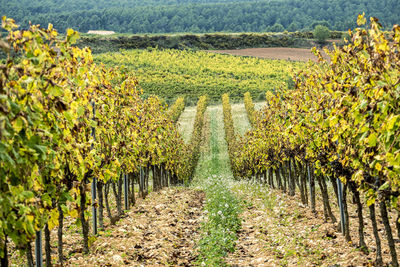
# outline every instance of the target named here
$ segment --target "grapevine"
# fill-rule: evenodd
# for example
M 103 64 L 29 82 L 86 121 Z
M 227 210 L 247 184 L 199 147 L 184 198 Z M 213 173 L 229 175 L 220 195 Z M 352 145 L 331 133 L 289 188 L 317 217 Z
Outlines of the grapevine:
M 112 224 L 123 214 L 122 206 L 122 175 L 128 175 L 130 203 L 134 204 L 134 180 L 139 183 L 141 196 L 145 197 L 148 191 L 148 172 L 153 171 L 154 190 L 159 190 L 177 177 L 182 181 L 187 180 L 193 169 L 194 145 L 186 145 L 177 130 L 175 122 L 184 108 L 183 99 L 179 101 L 171 114 L 158 97 L 143 98 L 137 80 L 123 67 L 108 68 L 93 61 L 90 49 L 81 49 L 73 46 L 79 35 L 76 31 L 68 29 L 65 39 L 61 39 L 51 25 L 46 30 L 33 25 L 27 30 L 16 30 L 17 26 L 11 18 L 2 17 L 2 27 L 9 33 L 4 42 L 0 43 L 1 47 L 7 54 L 6 64 L 0 65 L 0 191 L 2 198 L 0 205 L 0 257 L 2 266 L 8 264 L 7 243 L 10 239 L 15 247 L 26 254 L 29 266 L 33 265 L 31 246 L 37 231 L 45 228 L 47 264 L 51 266 L 50 230 L 58 226 L 58 241 L 59 263 L 63 266 L 63 221 L 66 216 L 74 218 L 82 226 L 84 254 L 89 252 L 89 228 L 87 210 L 89 206 L 98 206 L 100 228 L 104 227 L 103 217 L 104 201 Z M 118 212 L 117 217 L 111 214 L 107 196 L 111 186 L 116 196 Z M 96 180 L 99 193 L 98 203 L 92 202 L 89 197 L 90 187 Z M 141 172 L 145 179 L 140 179 Z
M 388 209 L 399 210 L 399 161 L 400 155 L 398 91 L 400 87 L 399 72 L 400 27 L 396 24 L 390 33 L 384 33 L 377 19 L 371 18 L 370 25 L 364 27 L 366 20 L 361 14 L 357 22 L 360 27 L 350 32 L 350 42 L 343 47 L 334 47 L 333 51 L 324 50 L 329 56 L 329 61 L 325 60 L 319 51 L 313 50 L 319 59 L 318 65 L 311 63 L 294 77 L 296 89 L 290 90 L 284 88 L 266 94 L 267 102 L 255 127 L 240 141 L 246 150 L 237 149 L 231 154 L 232 168 L 243 177 L 255 176 L 261 181 L 266 182 L 272 187 L 276 186 L 294 196 L 298 188 L 302 203 L 308 203 L 308 190 L 310 190 L 310 199 L 311 209 L 315 212 L 315 183 L 319 184 L 323 197 L 325 219 L 336 223 L 336 217 L 332 214 L 326 183 L 331 182 L 337 198 L 338 196 L 337 178 L 343 183 L 344 233 L 347 241 L 351 241 L 349 226 L 350 221 L 347 209 L 347 193 L 352 192 L 357 207 L 359 231 L 359 239 L 358 246 L 365 251 L 367 247 L 364 240 L 363 206 L 361 199 L 365 198 L 370 214 L 377 246 L 376 261 L 378 265 L 382 263 L 382 255 L 376 220 L 375 207 L 378 206 L 387 237 L 393 266 L 398 266 L 392 228 L 389 222 Z M 251 108 L 248 117 L 252 117 Z

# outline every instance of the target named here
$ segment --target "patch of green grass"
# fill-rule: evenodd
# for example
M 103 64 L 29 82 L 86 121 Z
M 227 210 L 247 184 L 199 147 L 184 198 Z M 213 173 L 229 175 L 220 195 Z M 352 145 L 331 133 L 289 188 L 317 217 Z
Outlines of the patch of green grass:
M 229 162 L 226 144 L 223 131 L 222 112 L 221 108 L 212 107 L 209 112 L 211 120 L 210 129 L 211 133 L 208 153 L 201 156 L 198 168 L 197 168 L 193 185 L 200 188 L 206 192 L 207 201 L 204 210 L 206 217 L 202 224 L 201 229 L 202 235 L 198 244 L 199 256 L 196 263 L 201 266 L 225 266 L 224 258 L 230 252 L 234 252 L 235 242 L 238 238 L 237 233 L 241 226 L 241 221 L 239 217 L 242 208 L 242 204 L 235 196 L 230 189 L 234 183 L 232 174 L 229 167 Z
M 206 190 L 207 196 L 207 202 L 205 206 L 205 211 L 207 215 L 207 219 L 203 222 L 201 230 L 202 232 L 202 237 L 199 243 L 199 247 L 200 255 L 198 259 L 198 264 L 206 266 L 221 266 L 225 265 L 223 259 L 227 254 L 229 252 L 233 252 L 237 238 L 237 232 L 241 226 L 241 222 L 239 215 L 241 208 L 240 202 L 235 197 L 224 185 L 224 180 L 221 176 L 213 175 L 209 180 L 209 185 Z
M 253 199 L 262 199 L 264 205 L 267 210 L 271 212 L 277 204 L 277 199 L 276 194 L 272 193 L 272 191 L 268 191 L 265 186 L 257 182 L 245 181 L 241 181 L 236 183 L 232 189 L 238 197 L 242 197 L 245 195 L 249 196 Z M 249 209 L 253 205 L 251 201 L 247 200 L 242 200 L 246 203 L 247 203 Z
M 104 231 L 104 235 L 107 237 L 111 237 L 112 235 L 112 229 L 108 229 Z

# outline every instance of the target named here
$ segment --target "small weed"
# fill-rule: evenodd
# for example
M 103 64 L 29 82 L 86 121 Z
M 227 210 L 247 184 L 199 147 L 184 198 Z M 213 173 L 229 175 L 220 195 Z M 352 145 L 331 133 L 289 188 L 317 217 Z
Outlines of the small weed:
M 104 231 L 104 236 L 109 237 L 113 236 L 112 235 L 112 229 L 108 229 Z

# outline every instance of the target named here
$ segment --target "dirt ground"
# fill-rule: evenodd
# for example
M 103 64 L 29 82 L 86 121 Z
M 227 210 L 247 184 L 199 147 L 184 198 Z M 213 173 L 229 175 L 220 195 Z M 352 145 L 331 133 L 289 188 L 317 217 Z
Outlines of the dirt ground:
M 348 243 L 333 223 L 323 221 L 323 211 L 322 200 L 318 194 L 317 201 L 317 215 L 313 214 L 310 208 L 300 203 L 298 195 L 291 197 L 278 190 L 270 189 L 269 193 L 265 193 L 264 189 L 260 190 L 258 186 L 250 186 L 236 190 L 239 196 L 243 197 L 247 205 L 241 216 L 243 220 L 235 252 L 226 258 L 226 262 L 231 266 L 337 266 L 373 266 L 375 259 L 375 244 L 367 211 L 363 211 L 365 240 L 369 249 L 369 254 L 365 254 L 357 247 L 358 239 L 358 233 L 357 214 L 354 205 L 349 205 L 350 223 L 350 230 L 352 242 Z M 381 238 L 384 266 L 389 266 L 391 260 L 385 232 L 378 216 L 378 230 Z M 331 204 L 337 219 L 340 219 L 333 199 Z M 397 253 L 400 253 L 400 248 L 397 246 Z
M 125 218 L 119 221 L 116 226 L 112 226 L 104 233 L 100 235 L 91 247 L 89 255 L 75 254 L 68 259 L 67 266 L 185 266 L 191 266 L 196 258 L 196 251 L 194 247 L 199 239 L 199 228 L 205 196 L 204 192 L 176 187 L 174 188 L 166 188 L 159 192 L 153 192 L 142 202 L 134 207 L 127 213 Z
M 251 48 L 247 49 L 227 50 L 209 50 L 209 52 L 227 54 L 241 56 L 249 56 L 270 59 L 290 60 L 297 61 L 303 61 L 305 62 L 309 60 L 318 61 L 316 57 L 311 51 L 311 49 L 299 48 Z

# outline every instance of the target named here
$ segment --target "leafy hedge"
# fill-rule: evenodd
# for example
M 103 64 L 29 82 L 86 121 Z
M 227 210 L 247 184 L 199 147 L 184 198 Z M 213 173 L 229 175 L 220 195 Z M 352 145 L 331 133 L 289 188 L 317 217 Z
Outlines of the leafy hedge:
M 196 34 L 174 35 L 123 35 L 107 37 L 84 35 L 78 42 L 78 47 L 84 47 L 89 46 L 94 53 L 100 53 L 118 51 L 121 49 L 138 49 L 155 48 L 180 49 L 200 49 L 200 50 L 249 48 L 260 47 L 312 47 L 310 39 L 314 38 L 312 32 L 291 32 L 289 33 L 253 33 L 231 34 Z M 332 31 L 330 38 L 335 39 L 341 39 L 343 32 L 339 31 Z

